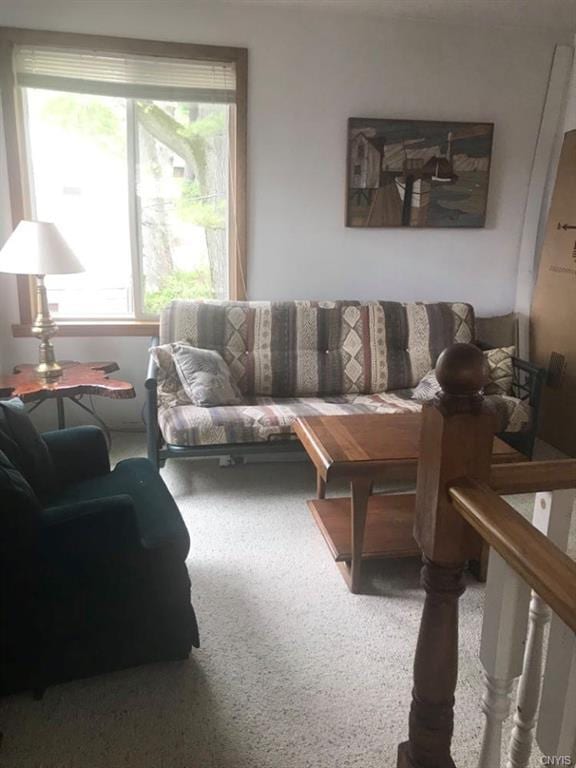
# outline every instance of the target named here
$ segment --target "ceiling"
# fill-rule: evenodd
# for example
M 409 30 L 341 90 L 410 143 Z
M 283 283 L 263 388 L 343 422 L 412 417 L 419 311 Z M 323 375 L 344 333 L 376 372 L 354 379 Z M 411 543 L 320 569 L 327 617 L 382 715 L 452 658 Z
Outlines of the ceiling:
M 567 32 L 576 32 L 576 0 L 220 0 L 230 5 L 245 5 L 271 7 L 302 7 L 338 10 L 348 12 L 377 14 L 386 17 L 400 19 L 423 20 L 445 23 L 469 25 L 510 26 L 537 29 L 558 29 Z

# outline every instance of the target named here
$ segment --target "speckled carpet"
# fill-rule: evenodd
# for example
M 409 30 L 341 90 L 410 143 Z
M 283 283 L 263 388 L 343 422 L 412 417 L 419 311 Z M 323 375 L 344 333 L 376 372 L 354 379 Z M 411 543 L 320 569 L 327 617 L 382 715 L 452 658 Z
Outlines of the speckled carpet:
M 397 744 L 406 738 L 413 655 L 422 606 L 418 561 L 390 561 L 370 564 L 366 579 L 371 595 L 350 595 L 304 502 L 315 494 L 312 467 L 303 463 L 272 463 L 220 468 L 216 462 L 171 461 L 163 472 L 189 527 L 192 543 L 189 560 L 194 602 L 200 625 L 202 645 L 187 662 L 153 665 L 54 687 L 39 702 L 24 694 L 0 701 L 0 728 L 5 733 L 0 758 L 1 768 L 310 768 L 394 768 Z M 478 656 L 483 588 L 472 580 L 461 602 L 461 650 L 454 753 L 459 768 L 476 766 L 483 718 L 480 712 L 482 677 Z M 144 454 L 144 436 L 117 435 L 114 444 L 116 457 Z

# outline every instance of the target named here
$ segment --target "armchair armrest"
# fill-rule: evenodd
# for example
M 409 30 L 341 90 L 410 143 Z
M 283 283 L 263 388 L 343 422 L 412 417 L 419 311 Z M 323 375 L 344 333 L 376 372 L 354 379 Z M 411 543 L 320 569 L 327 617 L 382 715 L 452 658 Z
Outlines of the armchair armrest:
M 133 502 L 130 496 L 123 493 L 105 498 L 74 502 L 46 508 L 41 515 L 40 542 L 42 554 L 49 559 L 62 562 L 71 557 L 83 559 L 116 555 L 141 548 L 140 537 Z
M 157 390 L 158 384 L 157 380 L 158 370 L 158 366 L 152 355 L 149 354 L 145 381 L 146 399 L 146 403 L 144 411 L 144 419 L 146 427 L 147 439 L 147 452 L 148 458 L 157 470 L 160 466 L 160 458 L 159 451 L 161 440 L 161 436 L 158 421 L 158 394 Z M 150 342 L 150 346 L 157 346 L 159 342 L 158 338 L 152 338 Z
M 541 392 L 546 373 L 544 369 L 534 364 L 517 357 L 513 355 L 512 359 L 513 371 L 513 383 L 512 387 L 514 396 L 524 400 L 528 400 L 530 405 L 537 410 L 539 407 Z M 487 351 L 493 348 L 491 345 L 481 341 L 475 341 L 476 345 L 483 351 Z
M 522 399 L 528 399 L 531 406 L 535 409 L 539 408 L 541 393 L 546 373 L 545 369 L 534 364 L 513 356 L 514 379 L 513 386 L 516 396 Z
M 152 389 L 157 387 L 157 382 L 158 366 L 152 355 L 149 354 L 147 366 L 145 385 L 146 389 Z M 158 346 L 159 342 L 158 337 L 152 337 L 150 340 L 150 347 Z
M 531 408 L 531 419 L 527 429 L 520 432 L 504 433 L 501 437 L 513 447 L 525 454 L 528 458 L 532 459 L 538 428 L 541 396 L 546 373 L 545 369 L 513 356 L 513 379 L 512 390 L 515 397 L 528 402 Z
M 103 431 L 96 426 L 80 426 L 57 431 L 46 432 L 42 436 L 47 445 L 53 461 L 58 479 L 61 483 L 66 484 L 77 482 L 108 473 L 110 469 L 108 450 Z
M 545 369 L 514 356 L 512 360 L 513 373 L 512 394 L 518 399 L 527 401 L 532 410 L 532 417 L 528 428 L 519 432 L 504 432 L 499 435 L 503 440 L 531 459 L 537 434 L 541 395 L 546 373 Z M 476 345 L 483 350 L 490 350 L 492 346 L 477 340 Z

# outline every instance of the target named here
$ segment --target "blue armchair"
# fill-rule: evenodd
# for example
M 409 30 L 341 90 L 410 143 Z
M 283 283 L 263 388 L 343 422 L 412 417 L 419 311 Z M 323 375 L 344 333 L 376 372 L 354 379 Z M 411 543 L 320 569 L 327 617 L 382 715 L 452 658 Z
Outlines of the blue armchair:
M 108 452 L 102 431 L 95 427 L 80 427 L 39 435 L 22 409 L 0 402 L 0 694 L 27 689 L 41 691 L 51 684 L 154 661 L 187 658 L 192 645 L 198 646 L 198 629 L 190 598 L 190 583 L 185 561 L 189 548 L 189 535 L 177 507 L 161 477 L 147 459 L 127 459 L 110 471 Z

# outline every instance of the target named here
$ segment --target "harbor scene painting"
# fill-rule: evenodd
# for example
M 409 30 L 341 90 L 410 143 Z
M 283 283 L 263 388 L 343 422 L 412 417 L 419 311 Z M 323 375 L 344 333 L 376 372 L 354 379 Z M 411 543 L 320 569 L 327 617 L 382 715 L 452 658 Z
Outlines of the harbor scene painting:
M 483 227 L 485 223 L 493 131 L 493 123 L 474 123 L 352 118 L 348 122 L 347 200 L 346 225 L 352 227 Z

